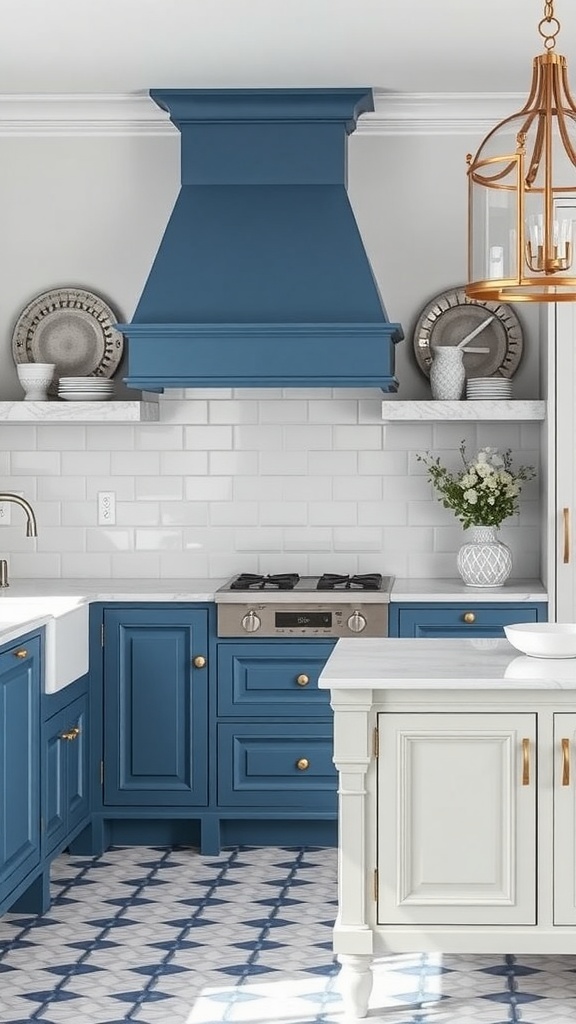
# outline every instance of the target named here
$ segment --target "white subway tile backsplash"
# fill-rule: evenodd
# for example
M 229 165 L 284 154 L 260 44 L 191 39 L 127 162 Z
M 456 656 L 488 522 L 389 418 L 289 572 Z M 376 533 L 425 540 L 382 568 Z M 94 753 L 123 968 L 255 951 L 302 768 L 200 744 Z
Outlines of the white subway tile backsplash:
M 185 479 L 185 499 L 191 501 L 231 501 L 233 493 L 233 480 L 229 477 L 205 477 L 199 476 Z
M 35 451 L 15 451 L 11 452 L 10 466 L 11 476 L 32 476 L 36 477 L 45 476 L 53 477 L 60 474 L 61 456 L 59 452 L 39 450 Z
M 382 424 L 377 425 L 335 425 L 333 429 L 333 442 L 335 451 L 352 449 L 356 451 L 381 450 L 382 446 Z
M 460 441 L 465 439 L 471 455 L 482 445 L 513 449 L 514 464 L 539 464 L 540 424 L 454 423 L 381 424 L 379 389 L 299 389 L 192 389 L 160 395 L 160 423 L 137 424 L 0 424 L 0 473 L 2 488 L 23 493 L 35 505 L 40 535 L 37 542 L 25 537 L 25 517 L 15 508 L 10 527 L 0 526 L 0 532 L 12 575 L 115 578 L 228 577 L 240 571 L 357 572 L 379 571 L 398 576 L 455 576 L 455 555 L 465 535 L 452 513 L 442 507 L 416 454 L 428 450 L 458 469 Z M 513 548 L 515 576 L 539 575 L 539 521 L 542 514 L 541 479 L 524 484 L 520 515 L 503 526 L 499 535 Z M 97 525 L 97 492 L 113 491 L 116 497 L 116 526 Z
M 136 550 L 159 552 L 163 550 L 182 550 L 182 531 L 178 529 L 159 528 L 153 529 L 138 528 L 135 532 L 135 544 Z
M 262 502 L 260 505 L 260 521 L 263 526 L 278 525 L 298 525 L 305 526 L 307 521 L 307 506 L 305 502 L 299 501 L 286 501 L 282 502 Z
M 157 423 L 148 424 L 142 423 L 135 434 L 135 449 L 153 451 L 180 451 L 183 446 L 183 427 L 179 425 L 172 425 Z
M 377 528 L 348 528 L 336 527 L 334 530 L 334 550 L 337 552 L 348 552 L 353 553 L 370 552 L 379 553 L 382 549 L 382 530 Z
M 83 552 L 86 547 L 86 537 L 84 528 L 80 527 L 56 527 L 44 527 L 38 530 L 38 536 L 36 542 L 38 552 L 52 552 L 64 554 L 70 552 Z
M 76 450 L 72 451 L 64 450 L 61 454 L 61 472 L 62 476 L 68 476 L 81 477 L 85 475 L 86 471 L 86 452 Z M 90 452 L 90 465 L 91 473 L 101 476 L 107 476 L 110 474 L 111 456 L 109 452 L 99 451 Z
M 284 447 L 287 451 L 294 450 L 330 450 L 332 447 L 332 429 L 330 426 L 318 425 L 295 425 L 284 427 Z
M 184 493 L 184 480 L 179 476 L 149 477 L 143 476 L 132 480 L 132 493 L 122 500 L 129 500 L 135 497 L 139 500 L 167 501 L 183 499 Z
M 261 451 L 259 460 L 260 468 L 260 473 L 264 475 L 302 475 L 307 472 L 308 464 L 308 452 L 282 451 L 273 452 L 267 451 Z
M 208 422 L 211 424 L 227 424 L 250 423 L 257 423 L 259 418 L 258 413 L 259 404 L 257 401 L 221 400 L 211 400 L 208 405 Z
M 105 451 L 120 450 L 129 450 L 134 447 L 135 429 L 133 425 L 119 424 L 91 424 L 86 427 L 86 451 L 99 450 Z
M 112 452 L 110 458 L 110 473 L 114 476 L 139 476 L 144 475 L 157 476 L 161 473 L 160 464 L 160 453 L 155 451 L 132 451 L 128 452 L 118 451 Z M 100 475 L 104 474 L 103 470 Z
M 184 445 L 187 450 L 194 450 L 207 451 L 219 449 L 228 450 L 232 448 L 232 427 L 228 425 L 209 425 L 205 426 L 200 425 L 191 427 L 185 427 L 184 434 Z

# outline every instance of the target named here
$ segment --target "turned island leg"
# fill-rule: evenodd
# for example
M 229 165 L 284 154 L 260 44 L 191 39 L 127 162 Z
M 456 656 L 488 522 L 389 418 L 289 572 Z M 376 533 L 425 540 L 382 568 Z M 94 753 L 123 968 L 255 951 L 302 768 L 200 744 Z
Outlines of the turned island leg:
M 346 1015 L 351 1017 L 360 1018 L 366 1017 L 373 983 L 372 962 L 372 956 L 362 955 L 339 954 L 338 959 L 341 965 L 339 977 L 339 988 L 341 993 Z

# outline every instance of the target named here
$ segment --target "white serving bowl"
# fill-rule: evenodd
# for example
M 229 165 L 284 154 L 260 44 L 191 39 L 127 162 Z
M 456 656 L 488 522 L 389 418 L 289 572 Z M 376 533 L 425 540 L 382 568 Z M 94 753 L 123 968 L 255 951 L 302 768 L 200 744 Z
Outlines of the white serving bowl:
M 576 658 L 576 623 L 543 623 L 523 623 L 504 626 L 504 631 L 508 640 L 514 647 L 530 657 L 541 658 Z

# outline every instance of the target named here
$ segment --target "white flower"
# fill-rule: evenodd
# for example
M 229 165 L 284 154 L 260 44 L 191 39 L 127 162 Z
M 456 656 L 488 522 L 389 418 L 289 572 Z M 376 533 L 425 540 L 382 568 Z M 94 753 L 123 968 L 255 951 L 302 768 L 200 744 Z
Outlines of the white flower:
M 475 468 L 476 472 L 481 479 L 485 478 L 494 472 L 492 467 L 488 464 L 484 462 L 479 462 Z
M 469 489 L 463 495 L 465 500 L 470 504 L 475 505 L 478 500 L 478 492 L 474 489 Z
M 483 449 L 478 452 L 476 460 L 477 463 L 485 463 L 487 460 L 487 449 Z
M 496 500 L 494 496 L 490 496 L 488 499 L 488 504 L 493 505 L 495 504 Z

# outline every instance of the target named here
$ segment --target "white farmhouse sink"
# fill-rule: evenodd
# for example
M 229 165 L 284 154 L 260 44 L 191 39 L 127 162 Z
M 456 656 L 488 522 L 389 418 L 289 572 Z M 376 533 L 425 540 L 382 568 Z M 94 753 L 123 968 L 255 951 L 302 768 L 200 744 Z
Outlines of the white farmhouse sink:
M 24 632 L 41 624 L 45 626 L 44 669 L 44 690 L 48 693 L 54 693 L 73 682 L 88 671 L 88 620 L 89 604 L 81 598 L 60 596 L 48 597 L 14 597 L 0 593 L 0 642 L 4 641 L 1 633 L 9 631 L 13 638 L 18 627 Z

